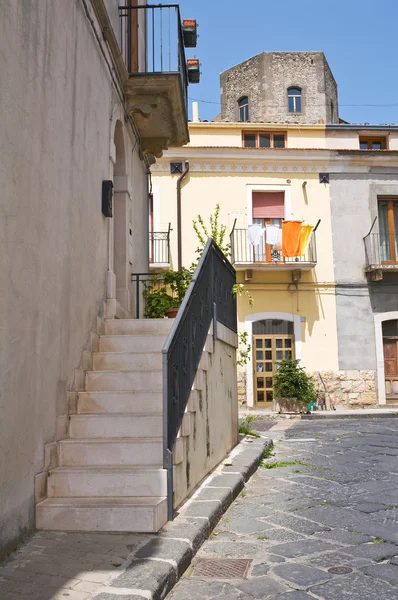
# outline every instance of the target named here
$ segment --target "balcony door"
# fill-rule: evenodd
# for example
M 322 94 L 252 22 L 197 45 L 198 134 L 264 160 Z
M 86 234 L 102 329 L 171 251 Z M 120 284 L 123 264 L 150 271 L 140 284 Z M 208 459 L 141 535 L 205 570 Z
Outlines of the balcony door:
M 398 199 L 383 199 L 378 202 L 380 255 L 382 265 L 383 264 L 398 264 L 398 247 L 397 243 L 398 235 Z
M 253 192 L 252 199 L 252 222 L 261 226 L 265 229 L 270 224 L 281 228 L 284 215 L 284 192 Z M 279 262 L 283 260 L 282 255 L 280 250 L 273 246 L 266 244 L 265 234 L 259 244 L 254 247 L 254 261 L 264 263 Z
M 288 358 L 294 358 L 294 346 L 293 323 L 289 321 L 274 319 L 268 319 L 259 321 L 253 323 L 253 338 L 252 342 L 253 354 L 253 378 L 254 402 L 256 406 L 271 406 L 274 394 L 273 389 L 273 379 L 278 367 L 278 363 L 282 360 Z
M 129 30 L 128 35 L 129 33 L 128 40 L 130 36 L 129 55 L 128 59 L 129 63 L 129 73 L 136 73 L 139 71 L 138 54 L 138 41 L 139 33 L 138 29 L 139 25 L 138 11 L 137 9 L 133 9 L 129 11 L 129 21 L 128 26 Z M 138 6 L 138 0 L 128 0 L 127 5 L 131 7 L 135 7 Z

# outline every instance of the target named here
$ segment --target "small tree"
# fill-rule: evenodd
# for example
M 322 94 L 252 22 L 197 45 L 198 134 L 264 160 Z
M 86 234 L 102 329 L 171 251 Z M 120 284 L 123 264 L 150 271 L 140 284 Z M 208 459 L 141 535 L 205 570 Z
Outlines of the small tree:
M 317 397 L 314 380 L 306 372 L 304 368 L 299 365 L 299 360 L 286 359 L 278 363 L 278 369 L 274 377 L 274 393 L 275 397 L 284 398 L 296 398 L 301 402 L 305 403 L 314 402 Z
M 196 263 L 191 266 L 191 270 L 195 269 L 204 250 L 208 238 L 211 237 L 220 248 L 225 255 L 229 258 L 231 254 L 230 251 L 230 244 L 225 241 L 227 226 L 220 224 L 219 221 L 220 205 L 216 203 L 214 213 L 210 215 L 210 226 L 206 226 L 202 216 L 198 215 L 196 220 L 192 221 L 194 230 L 198 239 L 200 245 L 197 248 L 195 252 L 197 257 Z

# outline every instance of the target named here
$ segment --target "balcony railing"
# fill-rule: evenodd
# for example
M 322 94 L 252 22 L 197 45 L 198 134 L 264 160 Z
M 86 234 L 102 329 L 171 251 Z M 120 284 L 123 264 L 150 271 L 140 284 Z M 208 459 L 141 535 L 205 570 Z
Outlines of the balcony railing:
M 366 260 L 366 270 L 385 269 L 385 270 L 392 269 L 398 269 L 398 235 L 392 234 L 369 233 L 364 239 Z
M 171 224 L 169 224 L 167 232 L 149 232 L 149 260 L 150 264 L 154 266 L 161 265 L 170 265 L 170 240 Z
M 296 268 L 311 267 L 315 266 L 317 262 L 316 241 L 315 231 L 313 231 L 309 245 L 305 255 L 292 257 L 284 257 L 280 251 L 265 243 L 265 234 L 258 245 L 254 246 L 249 241 L 247 229 L 236 229 L 234 228 L 231 233 L 230 239 L 231 247 L 232 262 L 238 269 L 240 265 L 244 266 L 261 265 L 277 268 Z
M 153 5 L 125 6 L 119 7 L 121 50 L 130 77 L 151 74 L 155 75 L 174 74 L 179 73 L 186 107 L 187 102 L 188 73 L 184 45 L 184 38 L 179 7 L 175 4 L 166 4 L 164 5 Z

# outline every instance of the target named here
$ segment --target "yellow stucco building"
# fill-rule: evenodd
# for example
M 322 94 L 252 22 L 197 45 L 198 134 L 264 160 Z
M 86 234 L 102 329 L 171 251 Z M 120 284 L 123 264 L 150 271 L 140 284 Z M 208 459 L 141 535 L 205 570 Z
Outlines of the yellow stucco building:
M 188 268 L 194 260 L 198 242 L 191 222 L 200 214 L 207 223 L 216 206 L 220 204 L 220 223 L 226 225 L 231 245 L 231 260 L 237 271 L 237 279 L 253 297 L 254 305 L 250 306 L 245 294 L 238 299 L 239 330 L 247 332 L 252 349 L 250 359 L 240 372 L 240 399 L 253 406 L 271 406 L 273 385 L 272 378 L 276 361 L 289 356 L 299 358 L 310 372 L 337 371 L 338 360 L 329 185 L 321 182 L 320 174 L 328 170 L 328 152 L 325 148 L 325 129 L 324 125 L 290 126 L 271 125 L 261 126 L 261 134 L 283 137 L 283 148 L 244 147 L 246 135 L 259 137 L 259 124 L 200 122 L 190 124 L 190 144 L 184 148 L 170 150 L 153 168 L 152 183 L 153 187 L 152 220 L 154 232 L 166 231 L 170 222 L 170 266 L 178 268 L 178 241 L 176 185 L 182 169 L 190 168 L 181 184 L 181 263 Z M 280 252 L 272 255 L 263 238 L 257 247 L 248 241 L 248 227 L 254 222 L 281 224 L 281 220 L 297 220 L 315 227 L 306 255 L 285 259 Z

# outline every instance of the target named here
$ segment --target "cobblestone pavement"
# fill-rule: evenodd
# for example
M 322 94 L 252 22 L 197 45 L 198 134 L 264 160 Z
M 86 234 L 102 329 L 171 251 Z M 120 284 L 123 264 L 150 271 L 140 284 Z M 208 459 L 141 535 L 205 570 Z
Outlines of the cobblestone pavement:
M 296 422 L 276 443 L 273 456 L 265 460 L 266 464 L 286 462 L 274 468 L 260 468 L 248 483 L 238 499 L 225 514 L 210 538 L 200 549 L 190 569 L 168 596 L 168 600 L 248 600 L 253 598 L 279 600 L 310 600 L 315 598 L 325 600 L 398 600 L 398 418 L 383 419 L 357 419 Z

